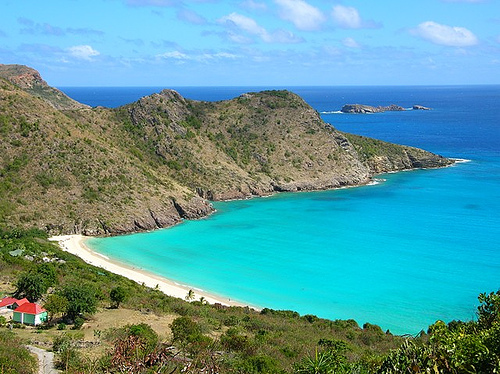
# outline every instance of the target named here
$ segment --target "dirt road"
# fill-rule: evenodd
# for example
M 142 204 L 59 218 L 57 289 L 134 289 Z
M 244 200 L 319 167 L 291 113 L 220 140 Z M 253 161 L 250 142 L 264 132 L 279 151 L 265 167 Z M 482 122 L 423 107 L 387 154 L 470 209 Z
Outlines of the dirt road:
M 54 368 L 54 354 L 51 352 L 32 346 L 27 345 L 27 348 L 33 353 L 37 355 L 39 363 L 39 367 L 38 374 L 58 374 L 61 372 Z

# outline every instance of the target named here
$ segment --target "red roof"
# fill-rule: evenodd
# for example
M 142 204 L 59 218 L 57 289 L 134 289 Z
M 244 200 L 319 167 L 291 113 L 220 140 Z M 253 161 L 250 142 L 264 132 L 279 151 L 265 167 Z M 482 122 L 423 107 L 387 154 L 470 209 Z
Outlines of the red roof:
M 20 306 L 26 303 L 29 303 L 29 300 L 26 298 L 24 298 L 20 300 L 15 301 L 17 302 L 15 303 L 19 306 Z
M 0 301 L 0 307 L 2 307 L 9 306 L 13 304 L 17 301 L 18 301 L 17 299 L 10 297 L 6 297 L 1 300 Z
M 25 303 L 14 310 L 15 312 L 19 312 L 36 315 L 46 311 L 45 309 L 44 309 L 39 305 L 35 303 L 31 303 L 27 302 L 29 303 Z
M 29 302 L 26 298 L 19 300 L 15 298 L 10 297 L 6 297 L 1 300 L 0 301 L 0 308 L 3 307 L 12 305 L 15 303 L 19 306 Z

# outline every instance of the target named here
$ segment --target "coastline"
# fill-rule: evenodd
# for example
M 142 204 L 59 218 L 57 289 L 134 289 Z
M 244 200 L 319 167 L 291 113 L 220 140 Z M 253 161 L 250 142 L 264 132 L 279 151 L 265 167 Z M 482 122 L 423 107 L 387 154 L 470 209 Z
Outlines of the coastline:
M 151 288 L 157 288 L 168 296 L 184 299 L 190 290 L 194 291 L 194 301 L 199 300 L 202 296 L 205 301 L 211 304 L 220 304 L 226 306 L 231 306 L 248 307 L 258 310 L 258 308 L 226 298 L 209 293 L 194 287 L 179 284 L 173 281 L 141 269 L 138 269 L 111 259 L 88 248 L 85 244 L 86 237 L 82 235 L 63 235 L 50 237 L 49 240 L 58 243 L 62 250 L 77 256 L 90 265 L 96 266 L 111 272 L 122 276 Z

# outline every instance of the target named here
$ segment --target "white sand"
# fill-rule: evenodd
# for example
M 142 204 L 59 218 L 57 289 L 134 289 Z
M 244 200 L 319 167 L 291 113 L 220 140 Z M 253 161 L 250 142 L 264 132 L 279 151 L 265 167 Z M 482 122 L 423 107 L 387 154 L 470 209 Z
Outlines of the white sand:
M 167 279 L 142 270 L 118 262 L 96 252 L 90 250 L 84 243 L 85 237 L 81 235 L 66 235 L 64 236 L 55 236 L 48 239 L 52 241 L 57 241 L 62 249 L 81 258 L 87 263 L 104 269 L 111 272 L 128 278 L 138 283 L 153 288 L 157 288 L 167 295 L 179 298 L 185 299 L 190 289 L 194 291 L 194 300 L 199 300 L 201 296 L 209 303 L 213 304 L 218 303 L 228 306 L 245 306 L 247 305 L 226 299 L 207 293 L 202 290 L 185 285 L 181 285 Z

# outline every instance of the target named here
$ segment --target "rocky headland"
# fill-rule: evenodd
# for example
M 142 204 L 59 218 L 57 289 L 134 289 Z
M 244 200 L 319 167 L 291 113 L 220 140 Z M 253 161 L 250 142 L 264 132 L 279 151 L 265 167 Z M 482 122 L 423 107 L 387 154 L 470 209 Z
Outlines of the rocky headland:
M 55 234 L 111 235 L 167 227 L 186 219 L 205 217 L 213 211 L 210 200 L 240 199 L 286 191 L 318 190 L 366 184 L 378 173 L 418 168 L 450 166 L 452 160 L 415 148 L 397 145 L 341 132 L 323 121 L 318 113 L 298 96 L 288 91 L 268 91 L 245 94 L 231 100 L 216 102 L 202 102 L 185 99 L 175 91 L 165 90 L 116 109 L 90 108 L 71 99 L 47 85 L 35 70 L 18 65 L 0 65 L 0 225 L 7 227 L 38 227 Z
M 403 111 L 408 110 L 403 107 L 393 104 L 386 106 L 376 106 L 378 107 L 368 105 L 358 104 L 346 104 L 341 108 L 341 112 L 346 113 L 365 114 L 376 113 L 380 113 L 390 111 Z M 430 110 L 430 108 L 419 105 L 413 105 L 412 110 Z

